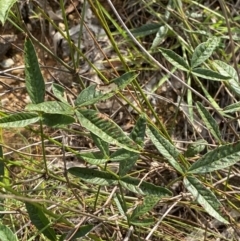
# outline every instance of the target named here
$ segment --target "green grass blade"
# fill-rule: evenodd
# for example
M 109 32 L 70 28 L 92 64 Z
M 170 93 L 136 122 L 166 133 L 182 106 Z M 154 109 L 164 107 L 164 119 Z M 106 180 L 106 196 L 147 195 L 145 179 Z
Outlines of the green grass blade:
M 201 117 L 205 124 L 208 129 L 219 143 L 221 143 L 221 135 L 220 131 L 218 127 L 218 125 L 215 120 L 203 105 L 199 102 L 197 102 L 196 107 L 197 105 L 197 109 Z
M 193 106 L 193 96 L 192 96 L 193 94 L 191 90 L 187 89 L 187 101 L 188 107 L 186 107 L 187 109 L 187 113 L 189 113 L 189 119 L 191 123 L 194 123 L 194 119 Z M 191 86 L 193 85 L 191 84 L 192 80 L 190 76 L 188 74 L 187 83 L 190 87 Z
M 55 233 L 53 229 L 49 226 L 50 222 L 43 212 L 40 208 L 35 206 L 30 203 L 27 203 L 26 201 L 25 205 L 29 216 L 33 225 L 46 236 L 49 240 L 53 241 L 57 240 L 56 234 Z
M 38 121 L 40 118 L 37 114 L 33 113 L 26 113 L 22 112 L 22 113 L 13 114 L 9 116 L 1 118 L 0 121 L 0 127 L 10 128 L 14 128 L 23 127 L 27 126 Z
M 214 38 L 207 39 L 209 40 L 205 42 L 198 45 L 194 51 L 192 56 L 191 63 L 191 68 L 194 68 L 200 65 L 210 57 L 215 49 L 219 46 L 220 39 L 216 37 L 212 37 Z
M 184 185 L 187 189 L 193 196 L 196 201 L 204 208 L 207 213 L 221 222 L 225 224 L 226 224 L 230 223 L 224 218 L 223 218 L 220 212 L 221 203 L 218 200 L 212 191 L 207 188 L 197 179 L 193 177 L 185 177 L 184 180 Z
M 25 42 L 24 49 L 25 70 L 26 88 L 32 102 L 32 103 L 37 104 L 43 102 L 44 102 L 45 90 L 45 84 L 40 69 L 38 62 L 38 61 L 34 47 L 30 39 L 28 37 Z
M 94 110 L 87 109 L 84 110 L 80 110 L 76 111 L 76 114 L 79 121 L 83 127 L 84 127 L 99 137 L 106 142 L 110 144 L 116 145 L 130 151 L 137 152 L 138 152 L 139 147 L 134 141 L 124 134 L 121 128 L 109 118 L 106 116 Z
M 173 195 L 172 194 L 168 189 L 143 181 L 139 180 L 140 179 L 133 178 L 129 176 L 124 176 L 126 177 L 122 177 L 119 182 L 123 187 L 135 193 L 143 195 L 152 195 L 160 197 L 158 198 L 169 196 Z
M 159 48 L 159 49 L 162 54 L 171 64 L 179 69 L 183 70 L 184 71 L 189 71 L 190 68 L 187 63 L 181 56 L 177 54 L 173 51 L 168 49 Z
M 197 174 L 206 173 L 218 170 L 221 170 L 228 167 L 233 165 L 238 162 L 239 162 L 240 158 L 240 142 L 236 143 L 238 144 L 233 144 L 221 146 L 209 152 L 202 157 L 189 168 L 188 173 L 193 173 Z
M 112 81 L 108 84 L 104 85 L 91 85 L 82 91 L 78 96 L 75 103 L 78 107 L 86 106 L 91 105 L 101 100 L 105 100 L 115 95 L 119 90 L 123 89 L 137 77 L 137 74 L 134 72 L 128 72 L 117 78 Z
M 154 218 L 148 218 L 150 219 L 143 218 L 145 219 L 135 219 L 131 220 L 130 224 L 131 223 L 133 225 L 140 227 L 145 227 L 153 225 L 155 221 Z
M 72 107 L 68 104 L 57 101 L 45 101 L 47 102 L 36 104 L 28 104 L 25 108 L 25 110 L 29 111 L 33 111 L 46 113 L 53 114 L 58 114 L 73 115 L 74 113 L 74 111 Z
M 220 74 L 217 72 L 213 71 L 209 69 L 197 68 L 196 68 L 192 70 L 192 74 L 193 74 L 199 77 L 210 80 L 217 81 L 227 80 L 231 77 L 224 75 Z
M 5 169 L 5 167 L 3 159 L 3 148 L 1 144 L 0 146 L 0 182 L 3 183 L 8 184 L 10 183 L 6 183 L 7 178 L 7 174 L 6 174 L 8 171 L 8 169 Z M 4 203 L 4 199 L 0 198 L 0 211 L 4 211 L 5 208 Z M 4 215 L 5 214 L 0 214 L 0 218 L 2 218 Z
M 6 226 L 2 224 L 0 224 L 0 240 L 3 241 L 15 241 L 19 240 L 17 238 L 11 230 Z
M 151 140 L 158 150 L 167 160 L 178 172 L 183 173 L 184 173 L 182 166 L 177 162 L 178 159 L 180 154 L 177 150 L 177 148 L 172 145 L 168 140 L 163 137 L 156 128 L 150 125 L 149 124 L 147 131 L 147 133 Z
M 6 20 L 8 16 L 8 14 L 11 8 L 16 1 L 17 3 L 17 0 L 1 0 L 0 3 L 0 20 L 2 23 L 2 25 L 4 25 Z
M 68 172 L 77 177 L 79 177 L 83 180 L 89 183 L 98 185 L 103 186 L 101 185 L 105 186 L 112 185 L 117 183 L 118 178 L 117 176 L 107 172 L 103 171 L 96 170 L 92 169 L 77 167 L 73 167 L 68 169 Z
M 4 178 L 4 168 L 5 170 L 4 166 L 4 162 L 2 161 L 3 159 L 3 148 L 1 144 L 0 146 L 0 182 L 3 182 Z

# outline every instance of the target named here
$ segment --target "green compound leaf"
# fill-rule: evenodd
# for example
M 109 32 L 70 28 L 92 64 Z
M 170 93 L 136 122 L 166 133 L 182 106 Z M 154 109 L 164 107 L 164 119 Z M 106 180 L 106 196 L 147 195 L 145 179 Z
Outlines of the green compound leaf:
M 52 127 L 59 127 L 59 128 L 63 127 L 67 125 L 69 125 L 75 122 L 75 120 L 72 116 L 60 114 L 50 114 L 44 113 L 42 116 L 42 118 L 43 124 Z
M 110 157 L 110 160 L 116 162 L 121 162 L 125 160 L 127 160 L 133 156 L 133 154 L 135 154 L 139 156 L 139 154 L 137 153 L 131 152 L 124 149 L 118 149 L 118 150 L 112 153 Z
M 221 61 L 216 60 L 213 62 L 215 67 L 216 67 L 220 74 L 231 77 L 226 81 L 227 85 L 233 92 L 239 96 L 240 96 L 240 85 L 238 80 L 238 76 L 236 70 L 231 66 Z
M 199 180 L 193 177 L 185 177 L 183 181 L 184 181 L 184 185 L 193 196 L 200 205 L 205 209 L 207 213 L 221 222 L 226 224 L 230 224 L 229 223 L 225 218 L 223 218 L 220 212 L 221 203 L 218 200 L 212 191 L 208 189 L 204 186 L 202 184 Z
M 137 206 L 134 210 L 130 218 L 130 220 L 133 220 L 140 216 L 141 216 L 152 210 L 157 203 L 159 202 L 160 198 L 161 197 L 150 195 L 145 197 L 144 198 L 143 203 Z
M 223 75 L 209 69 L 197 68 L 196 68 L 192 70 L 192 74 L 196 75 L 196 76 L 210 80 L 219 81 L 226 80 L 230 78 L 229 76 Z
M 120 161 L 119 168 L 119 175 L 122 176 L 126 175 L 131 169 L 135 164 L 139 157 L 139 153 L 135 153 L 127 150 L 121 149 L 119 149 L 111 155 L 111 160 Z M 143 146 L 143 144 L 146 128 L 146 119 L 141 116 L 140 116 L 135 125 L 130 135 L 130 138 L 134 141 L 141 146 Z M 122 158 L 124 155 L 125 159 Z
M 225 145 L 221 146 L 209 152 L 203 156 L 189 168 L 188 173 L 192 173 L 197 174 L 206 173 L 214 171 L 223 169 L 233 165 L 238 162 L 239 162 L 240 158 L 240 142 L 239 142 L 235 144 Z
M 103 154 L 106 157 L 110 156 L 109 155 L 109 144 L 97 136 L 95 134 L 91 133 L 91 136 L 94 142 L 99 149 Z
M 42 210 L 38 207 L 37 207 L 30 203 L 26 202 L 25 204 L 28 214 L 33 225 L 46 236 L 49 240 L 53 241 L 57 240 L 56 234 L 55 233 L 53 229 L 49 226 L 50 222 Z
M 216 37 L 215 37 L 208 39 L 208 41 L 200 44 L 199 44 L 194 51 L 193 56 L 192 54 L 191 64 L 191 68 L 194 68 L 198 66 L 208 59 L 212 54 L 215 49 L 219 46 L 220 39 Z
M 179 69 L 183 70 L 184 71 L 189 71 L 190 68 L 186 62 L 181 56 L 177 54 L 173 51 L 168 49 L 159 48 L 159 49 L 162 54 L 171 64 Z
M 219 114 L 223 115 L 224 117 L 224 114 L 222 110 L 219 106 L 215 100 L 208 91 L 207 89 L 207 85 L 206 88 L 203 83 L 199 80 L 197 81 L 199 85 L 200 85 L 205 97 L 209 100 L 213 107 L 214 108 L 219 112 Z
M 127 207 L 123 201 L 121 197 L 117 192 L 116 195 L 114 198 L 114 200 L 119 212 L 122 216 L 126 218 L 127 208 Z
M 75 232 L 74 233 L 74 234 L 71 238 L 71 240 L 77 240 L 75 239 L 80 238 L 86 236 L 94 227 L 94 225 L 81 225 L 81 227 Z M 68 234 L 64 234 L 60 237 L 59 241 L 64 241 L 67 239 L 65 239 L 67 235 Z
M 58 114 L 73 115 L 74 113 L 74 111 L 72 107 L 68 104 L 57 101 L 47 101 L 42 103 L 36 104 L 28 104 L 25 108 L 25 110 L 29 111 L 33 111 L 46 113 L 53 114 Z
M 2 25 L 4 25 L 6 20 L 8 16 L 8 14 L 11 8 L 16 1 L 17 3 L 17 0 L 1 0 L 0 3 L 0 20 L 2 23 Z
M 82 159 L 90 164 L 94 165 L 98 165 L 106 163 L 108 160 L 109 162 L 109 158 L 106 158 L 102 153 L 98 152 L 91 152 L 87 153 L 84 153 L 76 154 L 77 157 L 82 158 Z
M 185 157 L 193 157 L 203 151 L 206 147 L 208 143 L 206 140 L 202 139 L 201 139 L 199 140 L 198 140 L 189 144 L 187 148 L 187 150 L 184 154 Z
M 17 238 L 11 230 L 6 226 L 2 224 L 0 224 L 0 240 L 3 241 L 15 241 L 19 240 Z
M 82 91 L 77 98 L 75 104 L 79 107 L 91 105 L 101 100 L 105 100 L 115 95 L 119 90 L 123 89 L 136 78 L 138 74 L 137 74 L 133 72 L 128 72 L 119 77 L 115 79 L 110 83 L 105 85 L 91 85 Z
M 119 165 L 119 176 L 125 176 L 132 168 L 138 159 L 139 158 L 139 154 L 137 153 L 131 152 L 127 150 L 121 149 L 119 149 L 111 155 L 110 160 L 113 161 L 120 162 Z
M 65 98 L 64 94 L 65 90 L 64 87 L 55 83 L 53 83 L 52 86 L 52 90 L 55 97 L 56 97 L 62 102 L 67 104 L 68 103 L 66 99 Z
M 183 174 L 184 172 L 182 167 L 177 161 L 179 157 L 180 153 L 178 152 L 176 147 L 172 145 L 169 141 L 162 136 L 156 128 L 150 125 L 149 124 L 147 131 L 147 133 L 151 140 L 158 150 L 167 160 L 177 171 Z
M 75 176 L 79 177 L 83 180 L 89 183 L 98 185 L 102 186 L 102 185 L 106 186 L 110 185 L 117 184 L 118 178 L 118 177 L 110 173 L 103 171 L 96 170 L 92 169 L 77 167 L 73 167 L 68 169 L 68 172 Z
M 197 102 L 197 109 L 201 117 L 205 124 L 208 129 L 220 144 L 221 142 L 221 135 L 220 131 L 218 127 L 218 125 L 215 120 L 212 116 L 203 105 L 199 102 Z
M 161 25 L 163 26 L 159 26 L 158 32 L 157 32 L 155 37 L 153 41 L 152 42 L 151 49 L 157 48 L 156 47 L 161 45 L 165 40 L 167 38 L 168 28 L 166 25 Z
M 143 195 L 152 195 L 157 196 L 160 198 L 173 195 L 172 194 L 171 191 L 170 191 L 167 189 L 144 181 L 138 180 L 140 179 L 129 177 L 131 176 L 124 176 L 126 177 L 122 177 L 119 182 L 123 187 L 135 193 Z
M 235 113 L 239 111 L 240 111 L 240 102 L 236 102 L 238 103 L 234 103 L 225 107 L 223 110 L 224 113 Z
M 237 81 L 238 78 L 236 70 L 231 66 L 224 62 L 219 60 L 214 60 L 216 61 L 213 61 L 214 66 L 216 67 L 219 72 L 223 75 L 231 77 L 230 81 L 231 80 Z
M 25 42 L 24 49 L 25 70 L 26 88 L 32 102 L 32 103 L 36 104 L 44 102 L 45 90 L 45 84 L 39 66 L 37 57 L 32 43 L 30 39 L 27 38 Z
M 161 27 L 161 24 L 157 23 L 150 23 L 146 24 L 139 26 L 141 27 L 135 28 L 130 32 L 136 37 L 142 37 L 150 35 L 158 32 L 160 27 Z
M 9 128 L 13 128 L 24 127 L 33 123 L 37 122 L 40 118 L 37 114 L 33 113 L 26 113 L 22 112 L 24 113 L 20 113 L 9 115 L 11 116 L 4 117 L 0 119 L 0 127 Z
M 124 134 L 121 128 L 109 118 L 105 115 L 98 112 L 94 110 L 86 109 L 82 110 L 79 110 L 75 112 L 79 121 L 83 127 L 84 127 L 106 142 L 110 144 L 119 146 L 130 151 L 136 152 L 139 153 L 138 149 L 140 148 L 134 141 Z
M 138 144 L 138 145 L 143 146 L 144 142 L 144 138 L 146 130 L 146 119 L 142 116 L 140 116 L 137 121 L 136 124 L 130 134 L 130 138 Z

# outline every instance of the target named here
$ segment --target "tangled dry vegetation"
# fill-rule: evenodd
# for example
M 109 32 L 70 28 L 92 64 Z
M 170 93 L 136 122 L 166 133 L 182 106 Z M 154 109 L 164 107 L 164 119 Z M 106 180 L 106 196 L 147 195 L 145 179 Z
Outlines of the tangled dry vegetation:
M 30 39 L 34 46 L 45 85 L 45 102 L 60 101 L 74 108 L 86 99 L 90 102 L 82 112 L 76 112 L 72 123 L 62 126 L 60 116 L 56 115 L 53 123 L 42 126 L 35 123 L 19 128 L 6 128 L 0 120 L 2 149 L 1 158 L 1 225 L 10 229 L 15 235 L 17 240 L 172 240 L 185 241 L 222 240 L 235 241 L 240 240 L 239 223 L 239 193 L 240 173 L 238 169 L 239 123 L 238 119 L 240 86 L 238 82 L 239 42 L 239 1 L 145 1 L 77 0 L 57 1 L 19 0 L 12 7 L 7 20 L 0 28 L 0 81 L 1 115 L 2 119 L 13 114 L 27 112 L 26 107 L 33 100 L 26 85 L 26 64 L 26 39 Z M 118 136 L 113 137 L 107 131 L 102 134 L 92 127 L 87 128 L 81 120 L 90 108 L 91 118 L 117 124 L 122 130 L 119 135 L 126 135 L 126 143 L 118 142 Z M 102 96 L 109 95 L 109 98 L 102 97 L 94 102 L 88 99 L 88 91 L 83 98 L 78 95 L 91 86 L 95 86 Z M 110 95 L 118 80 L 127 73 L 130 77 L 129 84 Z M 201 65 L 205 72 L 193 67 L 195 49 L 201 52 L 195 59 L 195 63 L 204 56 Z M 194 166 L 200 159 L 205 161 L 206 171 L 194 172 Z M 131 147 L 130 138 L 140 146 L 140 151 Z M 114 132 L 116 126 L 111 126 L 110 131 Z M 104 123 L 98 129 L 105 128 Z M 221 60 L 222 65 L 214 60 Z M 128 28 L 134 36 L 129 35 Z M 182 57 L 184 64 L 177 56 Z M 186 70 L 191 65 L 192 70 Z

